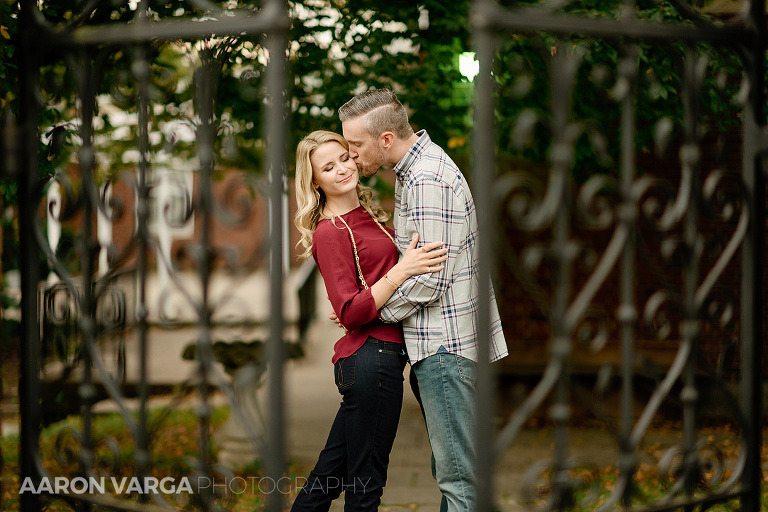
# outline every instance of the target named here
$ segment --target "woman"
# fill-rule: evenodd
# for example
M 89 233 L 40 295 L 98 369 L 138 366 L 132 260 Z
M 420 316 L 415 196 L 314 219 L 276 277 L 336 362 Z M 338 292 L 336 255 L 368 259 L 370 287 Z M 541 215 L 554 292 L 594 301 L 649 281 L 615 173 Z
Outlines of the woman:
M 439 271 L 447 257 L 440 241 L 417 249 L 418 235 L 414 236 L 409 248 L 400 261 L 391 230 L 382 226 L 389 216 L 372 199 L 372 190 L 359 184 L 356 164 L 349 155 L 347 142 L 341 135 L 326 131 L 314 131 L 298 143 L 296 159 L 296 194 L 298 206 L 295 222 L 300 232 L 305 258 L 312 254 L 323 277 L 331 304 L 346 332 L 335 344 L 333 358 L 335 381 L 343 399 L 324 448 L 293 505 L 292 511 L 328 511 L 332 501 L 345 491 L 345 511 L 377 511 L 386 480 L 387 467 L 399 420 L 403 394 L 403 370 L 407 359 L 401 324 L 386 324 L 378 319 L 378 311 L 406 278 L 412 275 Z

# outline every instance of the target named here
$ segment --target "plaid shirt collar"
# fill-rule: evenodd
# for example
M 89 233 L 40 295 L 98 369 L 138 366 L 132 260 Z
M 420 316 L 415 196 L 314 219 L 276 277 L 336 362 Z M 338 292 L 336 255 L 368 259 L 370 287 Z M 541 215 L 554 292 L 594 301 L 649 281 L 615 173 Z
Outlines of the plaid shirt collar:
M 399 180 L 405 180 L 411 168 L 418 158 L 431 143 L 431 140 L 425 129 L 423 129 L 415 133 L 419 136 L 417 141 L 411 146 L 403 158 L 394 166 L 393 170 L 397 176 Z

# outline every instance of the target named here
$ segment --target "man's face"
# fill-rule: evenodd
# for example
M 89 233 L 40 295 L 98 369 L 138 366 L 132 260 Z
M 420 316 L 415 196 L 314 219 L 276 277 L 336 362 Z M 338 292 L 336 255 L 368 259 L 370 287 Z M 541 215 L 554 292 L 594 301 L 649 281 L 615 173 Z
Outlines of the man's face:
M 349 144 L 349 154 L 354 160 L 363 175 L 367 177 L 374 175 L 384 162 L 384 154 L 380 145 L 379 140 L 373 138 L 363 127 L 363 116 L 342 122 L 342 127 L 343 135 Z

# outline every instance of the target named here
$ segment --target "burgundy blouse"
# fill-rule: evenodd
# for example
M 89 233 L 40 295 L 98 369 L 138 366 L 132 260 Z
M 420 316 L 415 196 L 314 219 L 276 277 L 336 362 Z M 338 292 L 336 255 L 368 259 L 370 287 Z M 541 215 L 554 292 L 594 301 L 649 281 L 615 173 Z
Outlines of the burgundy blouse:
M 401 323 L 389 324 L 381 321 L 370 290 L 363 287 L 359 279 L 349 232 L 341 220 L 321 219 L 314 233 L 312 253 L 323 278 L 332 307 L 348 332 L 335 343 L 332 362 L 351 355 L 361 347 L 369 336 L 385 341 L 400 343 L 404 342 Z M 371 286 L 398 262 L 399 254 L 391 239 L 384 233 L 364 208 L 361 206 L 342 216 L 354 234 L 361 266 L 367 285 Z M 385 228 L 392 234 L 392 229 Z

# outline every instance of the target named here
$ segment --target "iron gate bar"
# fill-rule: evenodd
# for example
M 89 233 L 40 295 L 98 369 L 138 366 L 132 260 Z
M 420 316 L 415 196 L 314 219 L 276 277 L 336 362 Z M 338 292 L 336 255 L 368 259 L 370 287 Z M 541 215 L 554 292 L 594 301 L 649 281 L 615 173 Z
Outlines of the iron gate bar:
M 20 45 L 19 74 L 20 78 L 19 97 L 19 144 L 22 148 L 18 155 L 19 169 L 19 228 L 21 289 L 20 352 L 19 403 L 20 421 L 20 477 L 30 477 L 35 484 L 39 483 L 42 472 L 39 455 L 39 440 L 41 421 L 40 399 L 41 393 L 38 371 L 40 362 L 40 349 L 39 330 L 37 326 L 37 290 L 40 274 L 37 264 L 38 247 L 34 232 L 36 208 L 34 204 L 26 199 L 32 197 L 37 188 L 38 164 L 38 128 L 40 109 L 37 99 L 39 84 L 39 53 L 35 51 L 38 35 L 32 13 L 36 6 L 34 0 L 20 0 L 19 23 Z M 33 493 L 24 493 L 20 498 L 21 509 L 25 512 L 35 512 L 41 509 L 40 497 Z
M 146 297 L 148 265 L 148 254 L 151 238 L 148 228 L 149 214 L 147 204 L 150 188 L 148 184 L 149 163 L 148 159 L 150 146 L 148 129 L 149 115 L 149 77 L 150 73 L 146 46 L 139 44 L 135 47 L 136 57 L 134 65 L 134 74 L 138 84 L 138 94 L 137 101 L 139 159 L 137 173 L 137 203 L 136 208 L 137 224 L 137 272 L 138 276 L 137 291 L 136 319 L 138 331 L 139 369 L 139 387 L 138 391 L 139 401 L 138 424 L 134 424 L 137 448 L 135 457 L 137 466 L 137 475 L 142 478 L 150 475 L 150 437 L 148 425 L 149 417 L 147 405 L 149 399 L 148 370 L 147 361 L 149 353 L 149 310 Z M 148 0 L 141 0 L 135 25 L 140 28 L 150 23 L 147 15 Z M 126 419 L 126 424 L 131 425 Z
M 93 297 L 93 258 L 95 254 L 92 236 L 92 227 L 90 222 L 83 222 L 81 228 L 82 246 L 81 268 L 83 280 L 82 296 L 75 295 L 75 300 L 80 302 L 78 310 L 81 311 L 78 322 L 85 350 L 82 350 L 83 380 L 78 389 L 78 395 L 83 406 L 82 415 L 83 434 L 82 447 L 78 454 L 86 475 L 91 477 L 94 473 L 94 451 L 92 425 L 92 406 L 96 394 L 92 379 L 92 361 L 95 357 L 95 301 Z M 91 52 L 89 48 L 79 48 L 78 52 L 82 65 L 76 81 L 80 96 L 81 121 L 80 132 L 82 146 L 78 155 L 83 184 L 81 194 L 84 218 L 90 219 L 94 212 L 89 194 L 95 186 L 93 179 L 94 167 L 93 134 L 93 119 L 95 107 L 95 95 L 91 89 L 93 85 L 91 61 Z
M 765 211 L 765 136 L 766 125 L 765 102 L 765 61 L 766 39 L 765 2 L 752 0 L 747 25 L 756 35 L 751 44 L 745 45 L 744 54 L 746 72 L 751 85 L 748 98 L 744 108 L 743 133 L 743 179 L 747 188 L 752 194 L 747 203 L 752 221 L 742 247 L 742 302 L 741 306 L 742 358 L 741 396 L 747 418 L 742 436 L 749 450 L 742 478 L 742 485 L 749 490 L 742 498 L 742 505 L 745 511 L 759 511 L 761 506 L 762 467 L 759 454 L 763 443 L 762 434 L 763 399 L 762 394 L 762 362 L 763 310 L 764 306 L 761 286 L 764 282 L 764 272 L 762 261 L 765 251 L 764 241 Z
M 746 27 L 722 26 L 695 26 L 679 25 L 669 26 L 659 23 L 643 22 L 633 18 L 619 21 L 600 19 L 589 19 L 563 14 L 542 14 L 541 9 L 523 8 L 504 8 L 494 4 L 476 10 L 474 25 L 488 27 L 488 29 L 504 29 L 524 32 L 545 31 L 561 35 L 582 33 L 609 38 L 621 38 L 659 40 L 674 40 L 698 42 L 702 41 L 715 42 L 730 46 L 752 44 L 757 35 L 754 29 Z
M 200 175 L 203 185 L 200 189 L 198 195 L 200 214 L 200 245 L 197 249 L 198 265 L 201 289 L 201 301 L 198 315 L 197 356 L 199 360 L 198 367 L 200 381 L 198 414 L 200 423 L 200 436 L 198 440 L 200 457 L 197 462 L 199 471 L 206 475 L 210 462 L 208 450 L 211 409 L 208 403 L 209 397 L 208 384 L 213 360 L 212 345 L 212 309 L 210 303 L 210 282 L 212 267 L 211 229 L 214 201 L 211 183 L 214 160 L 213 140 L 215 135 L 213 125 L 213 103 L 214 99 L 212 53 L 208 48 L 201 52 L 201 66 L 195 71 L 196 93 L 200 110 L 200 124 L 197 131 L 197 152 L 200 165 Z M 207 508 L 214 509 L 214 494 L 212 489 L 207 489 L 202 498 Z
M 247 14 L 235 13 L 226 19 L 197 21 L 183 20 L 169 20 L 157 22 L 135 23 L 133 25 L 82 27 L 69 31 L 52 31 L 50 35 L 51 41 L 56 44 L 88 45 L 142 43 L 152 40 L 195 39 L 205 35 L 238 35 L 257 32 L 271 32 L 279 30 L 281 25 L 285 25 L 285 20 L 273 6 L 274 2 L 270 0 L 260 12 Z
M 631 480 L 636 462 L 636 455 L 631 451 L 632 418 L 633 414 L 632 369 L 634 361 L 634 335 L 638 317 L 638 313 L 634 303 L 635 289 L 634 283 L 635 267 L 635 223 L 638 213 L 635 203 L 631 200 L 633 183 L 636 171 L 635 150 L 634 143 L 636 134 L 634 121 L 636 113 L 635 94 L 637 87 L 637 47 L 627 45 L 622 47 L 624 54 L 620 61 L 619 74 L 628 84 L 626 93 L 621 100 L 620 138 L 621 142 L 620 167 L 620 188 L 621 200 L 618 213 L 618 222 L 627 235 L 620 263 L 620 302 L 617 312 L 617 319 L 620 325 L 621 371 L 620 423 L 618 434 L 619 450 L 623 455 L 618 462 L 619 479 L 614 499 L 608 501 L 603 511 L 609 506 L 618 503 L 627 508 L 631 502 L 632 485 Z
M 494 367 L 490 365 L 490 320 L 491 316 L 490 297 L 483 297 L 483 293 L 492 284 L 491 276 L 493 248 L 490 234 L 494 232 L 494 210 L 492 203 L 493 181 L 495 177 L 495 121 L 492 70 L 496 44 L 495 34 L 476 16 L 471 16 L 476 55 L 479 63 L 475 96 L 474 126 L 472 132 L 472 165 L 474 192 L 478 200 L 475 204 L 478 224 L 478 279 L 480 294 L 478 302 L 476 326 L 478 339 L 477 411 L 476 448 L 477 460 L 476 507 L 481 512 L 494 510 L 494 492 L 493 477 L 494 455 L 493 447 L 495 388 Z M 473 12 L 490 6 L 491 0 L 472 1 Z
M 679 481 L 686 496 L 690 498 L 695 492 L 696 484 L 694 475 L 697 465 L 695 419 L 695 403 L 697 399 L 697 391 L 695 383 L 695 359 L 699 337 L 698 310 L 695 301 L 699 269 L 698 232 L 697 220 L 700 208 L 698 191 L 699 187 L 700 156 L 697 132 L 699 121 L 698 99 L 703 75 L 695 48 L 689 42 L 684 63 L 683 93 L 683 124 L 684 128 L 683 143 L 680 153 L 683 175 L 690 175 L 690 196 L 684 222 L 683 242 L 688 256 L 683 264 L 683 319 L 681 325 L 682 344 L 691 344 L 692 348 L 687 360 L 682 389 L 680 396 L 683 408 L 683 459 L 682 464 L 683 476 Z
M 285 464 L 285 432 L 283 346 L 283 300 L 282 229 L 283 195 L 287 165 L 288 107 L 287 55 L 285 50 L 289 47 L 288 32 L 290 21 L 287 14 L 285 0 L 271 0 L 269 5 L 275 14 L 275 24 L 266 41 L 270 61 L 267 70 L 268 111 L 264 119 L 264 134 L 268 141 L 267 156 L 267 167 L 269 174 L 269 198 L 270 286 L 271 290 L 270 313 L 270 335 L 266 349 L 267 363 L 270 369 L 268 376 L 268 407 L 270 411 L 266 457 L 266 475 L 273 482 L 281 482 Z M 281 512 L 283 503 L 283 492 L 271 492 L 267 497 L 266 512 Z
M 553 475 L 552 479 L 553 507 L 557 510 L 569 507 L 571 501 L 567 462 L 569 445 L 567 423 L 570 418 L 570 409 L 567 396 L 570 380 L 571 331 L 567 318 L 572 275 L 571 262 L 575 255 L 571 241 L 571 211 L 570 207 L 571 187 L 567 177 L 573 162 L 573 157 L 566 131 L 572 110 L 572 91 L 578 66 L 578 55 L 569 55 L 559 46 L 550 73 L 553 86 L 553 149 L 550 175 L 560 186 L 553 221 L 552 247 L 554 251 L 553 272 L 555 287 L 552 300 L 552 358 L 561 361 L 561 371 L 554 389 L 553 403 L 548 414 L 554 423 L 555 433 Z

